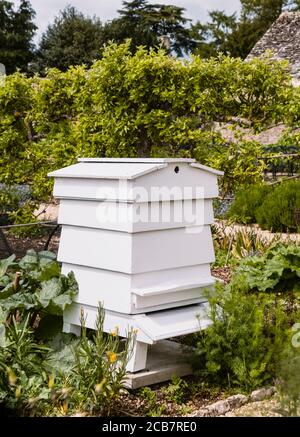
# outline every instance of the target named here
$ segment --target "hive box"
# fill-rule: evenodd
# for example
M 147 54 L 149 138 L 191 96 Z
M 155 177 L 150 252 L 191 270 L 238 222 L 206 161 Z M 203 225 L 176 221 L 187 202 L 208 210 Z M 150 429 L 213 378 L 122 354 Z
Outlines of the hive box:
M 123 336 L 131 325 L 139 329 L 138 342 L 129 370 L 136 371 L 145 367 L 147 344 L 152 344 L 160 339 L 192 332 L 199 329 L 198 313 L 208 324 L 208 318 L 204 315 L 206 307 L 206 290 L 213 286 L 214 280 L 210 272 L 210 263 L 215 260 L 210 226 L 213 222 L 212 199 L 218 195 L 217 177 L 223 173 L 202 165 L 191 159 L 80 159 L 79 163 L 56 171 L 48 175 L 55 178 L 54 195 L 60 202 L 58 222 L 62 225 L 58 259 L 62 264 L 63 273 L 74 272 L 79 285 L 79 293 L 75 303 L 64 315 L 65 329 L 74 331 L 79 324 L 80 308 L 84 308 L 87 318 L 87 327 L 94 327 L 96 311 L 100 301 L 106 310 L 106 331 L 118 325 Z

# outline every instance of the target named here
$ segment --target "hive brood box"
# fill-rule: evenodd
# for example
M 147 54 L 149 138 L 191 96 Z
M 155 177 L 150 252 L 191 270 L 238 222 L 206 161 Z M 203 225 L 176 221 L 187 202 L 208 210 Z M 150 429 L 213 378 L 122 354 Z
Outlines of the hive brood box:
M 119 325 L 121 335 L 125 336 L 127 328 L 134 325 L 138 330 L 137 352 L 128 367 L 132 371 L 140 370 L 146 366 L 146 344 L 152 344 L 161 339 L 193 332 L 199 329 L 199 322 L 194 315 L 204 313 L 206 297 L 203 292 L 215 283 L 210 271 L 210 263 L 215 260 L 210 226 L 213 222 L 212 199 L 218 195 L 217 177 L 221 172 L 205 167 L 190 159 L 92 159 L 80 159 L 79 163 L 56 171 L 48 175 L 55 178 L 54 195 L 60 202 L 58 221 L 62 226 L 58 258 L 62 263 L 62 273 L 74 272 L 79 285 L 79 293 L 75 303 L 64 315 L 65 330 L 74 330 L 79 324 L 80 310 L 82 306 L 87 316 L 87 327 L 94 327 L 95 317 L 99 302 L 103 302 L 106 311 L 105 328 L 108 331 Z

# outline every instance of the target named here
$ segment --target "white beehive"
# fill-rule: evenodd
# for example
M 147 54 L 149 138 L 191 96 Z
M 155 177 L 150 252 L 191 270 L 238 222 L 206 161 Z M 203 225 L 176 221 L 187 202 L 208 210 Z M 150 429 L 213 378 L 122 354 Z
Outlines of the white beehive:
M 194 314 L 205 311 L 205 290 L 215 284 L 210 272 L 210 263 L 215 260 L 210 226 L 213 222 L 212 199 L 218 195 L 217 176 L 223 173 L 201 165 L 191 159 L 95 159 L 80 159 L 79 163 L 53 172 L 48 175 L 55 178 L 54 195 L 60 202 L 58 222 L 62 225 L 62 230 L 58 258 L 62 263 L 62 273 L 74 272 L 79 285 L 79 292 L 76 302 L 64 315 L 65 329 L 73 330 L 79 323 L 80 308 L 83 307 L 87 316 L 87 327 L 94 327 L 96 310 L 99 302 L 103 302 L 106 313 L 106 331 L 119 325 L 121 336 L 130 325 L 138 328 L 138 345 L 129 369 L 135 371 L 145 367 L 146 351 L 145 344 L 152 344 L 158 340 L 196 331 L 200 326 Z

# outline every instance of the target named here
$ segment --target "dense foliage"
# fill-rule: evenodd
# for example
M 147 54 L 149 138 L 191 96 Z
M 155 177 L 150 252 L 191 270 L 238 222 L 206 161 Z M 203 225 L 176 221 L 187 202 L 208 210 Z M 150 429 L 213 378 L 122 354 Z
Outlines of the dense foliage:
M 62 314 L 65 308 L 71 304 L 77 294 L 78 288 L 73 273 L 66 276 L 60 274 L 60 267 L 52 252 L 35 252 L 31 250 L 17 263 L 14 256 L 0 261 L 0 406 L 12 409 L 17 413 L 25 415 L 57 414 L 66 414 L 70 410 L 83 409 L 92 413 L 108 414 L 113 406 L 122 389 L 127 363 L 130 357 L 135 337 L 134 332 L 129 332 L 127 340 L 121 344 L 117 329 L 110 334 L 104 334 L 103 327 L 105 315 L 103 309 L 99 307 L 95 333 L 89 336 L 85 327 L 84 313 L 82 315 L 82 336 L 77 340 L 70 334 L 62 334 Z
M 266 197 L 272 190 L 272 186 L 265 184 L 259 184 L 257 185 L 252 185 L 246 189 L 240 190 L 236 193 L 234 201 L 230 208 L 228 212 L 228 217 L 237 221 L 238 222 L 246 224 L 252 223 L 256 223 L 256 214 L 257 210 L 262 204 Z
M 240 190 L 236 195 L 235 200 L 228 213 L 229 217 L 239 222 L 246 223 L 253 223 L 257 222 L 262 228 L 277 232 L 295 231 L 299 230 L 300 224 L 300 181 L 295 180 L 292 180 L 273 185 L 258 185 L 250 187 L 245 190 Z
M 34 58 L 34 46 L 32 40 L 33 37 L 37 28 L 34 22 L 35 13 L 28 0 L 21 0 L 18 9 L 15 9 L 12 1 L 0 1 L 0 62 L 5 66 L 7 75 L 19 69 L 26 72 L 28 64 Z
M 46 68 L 51 68 L 56 67 L 63 71 L 67 70 L 70 66 L 83 64 L 90 65 L 95 59 L 99 59 L 101 54 L 100 50 L 104 43 L 103 26 L 99 19 L 86 17 L 71 6 L 67 6 L 55 19 L 53 24 L 49 24 L 47 29 L 42 36 L 35 58 L 34 64 L 31 68 L 43 73 Z
M 35 57 L 34 63 L 30 66 L 30 70 L 37 71 L 44 74 L 46 68 L 58 68 L 64 72 L 69 67 L 83 64 L 90 66 L 94 60 L 101 58 L 104 45 L 111 41 L 118 43 L 124 43 L 129 37 L 131 41 L 130 48 L 133 53 L 140 46 L 158 49 L 161 45 L 170 53 L 182 55 L 191 51 L 195 46 L 188 24 L 190 20 L 184 17 L 184 8 L 166 4 L 152 4 L 145 0 L 134 0 L 129 2 L 123 1 L 122 9 L 118 11 L 118 17 L 103 24 L 97 16 L 92 18 L 83 15 L 72 6 L 67 6 L 55 19 L 53 23 L 49 24 L 40 41 Z
M 246 390 L 250 390 L 272 382 L 284 348 L 291 337 L 290 327 L 299 316 L 296 305 L 288 316 L 282 303 L 267 295 L 246 295 L 239 291 L 226 292 L 222 289 L 211 301 L 211 315 L 213 323 L 208 329 L 198 334 L 196 342 L 197 346 L 195 365 L 201 375 L 215 382 L 231 386 L 237 386 Z
M 230 285 L 230 289 L 234 292 L 239 290 L 245 292 L 256 292 L 254 291 L 265 292 L 300 292 L 300 247 L 295 245 L 284 246 L 281 242 L 269 248 L 262 256 L 253 256 L 242 260 Z
M 119 46 L 113 44 L 107 47 L 101 60 L 94 63 L 90 69 L 75 67 L 63 72 L 52 68 L 44 78 L 34 77 L 29 79 L 19 73 L 7 77 L 4 86 L 0 88 L 0 180 L 8 185 L 29 184 L 34 201 L 46 200 L 51 192 L 52 183 L 46 176 L 49 171 L 75 162 L 78 156 L 134 157 L 139 156 L 194 156 L 203 163 L 225 170 L 225 176 L 222 183 L 226 192 L 238 186 L 261 181 L 264 161 L 257 158 L 264 152 L 259 144 L 247 141 L 229 144 L 219 134 L 212 130 L 213 122 L 230 120 L 237 117 L 248 118 L 255 129 L 261 129 L 274 121 L 284 119 L 294 122 L 292 115 L 297 110 L 296 97 L 285 68 L 285 63 L 258 59 L 245 63 L 238 59 L 222 57 L 218 60 L 206 60 L 196 57 L 189 61 L 172 58 L 162 51 L 149 53 L 142 47 L 132 56 L 129 42 Z M 24 214 L 24 208 L 18 212 Z
M 41 252 L 37 253 L 31 249 L 21 260 L 17 262 L 14 255 L 4 260 L 0 260 L 0 305 L 2 318 L 6 320 L 18 312 L 22 312 L 24 316 L 30 314 L 30 323 L 33 327 L 38 320 L 39 328 L 37 332 L 38 335 L 48 338 L 59 332 L 62 328 L 62 315 L 65 308 L 72 303 L 78 291 L 78 287 L 74 276 L 72 272 L 65 276 L 60 274 L 60 265 L 55 259 L 55 255 L 50 252 Z
M 188 25 L 191 20 L 184 17 L 185 8 L 167 4 L 154 4 L 150 3 L 146 0 L 134 0 L 130 1 L 122 1 L 123 7 L 119 12 L 119 17 L 106 24 L 104 29 L 106 41 L 111 40 L 117 43 L 123 43 L 127 38 L 131 38 L 131 48 L 134 52 L 140 45 L 149 48 L 157 48 L 162 45 L 169 51 L 181 56 L 185 53 L 189 53 L 196 45 L 191 35 L 190 30 Z
M 220 53 L 244 59 L 255 44 L 284 10 L 299 10 L 300 6 L 299 0 L 241 0 L 240 12 L 228 15 L 222 10 L 209 10 L 210 21 L 206 23 L 198 21 L 194 24 L 185 15 L 184 7 L 167 4 L 158 4 L 145 0 L 122 1 L 122 9 L 117 11 L 118 15 L 112 21 L 102 22 L 101 18 L 86 16 L 72 6 L 68 6 L 58 14 L 48 26 L 36 48 L 33 43 L 33 37 L 37 28 L 33 21 L 35 14 L 29 0 L 22 0 L 17 11 L 13 6 L 13 1 L 6 0 L 0 2 L 0 62 L 6 65 L 8 74 L 19 68 L 30 73 L 37 71 L 44 74 L 46 68 L 53 67 L 65 70 L 71 66 L 85 64 L 90 66 L 93 61 L 102 57 L 102 50 L 109 41 L 124 43 L 127 38 L 131 39 L 130 47 L 133 54 L 140 45 L 157 50 L 161 45 L 170 53 L 181 56 L 192 53 L 207 57 L 217 57 Z
M 197 42 L 195 53 L 199 54 L 204 57 L 216 56 L 220 52 L 231 56 L 245 58 L 249 53 L 253 47 L 284 10 L 288 10 L 295 11 L 300 9 L 300 4 L 299 0 L 241 0 L 241 9 L 239 14 L 235 13 L 228 16 L 224 11 L 218 10 L 213 10 L 209 12 L 210 21 L 207 23 L 198 22 L 192 26 L 192 32 Z
M 269 229 L 276 232 L 297 231 L 300 229 L 300 181 L 289 181 L 275 186 L 274 190 L 267 195 L 262 205 L 257 210 L 257 223 L 264 229 Z
M 219 286 L 214 295 L 209 298 L 212 321 L 212 325 L 206 330 L 197 334 L 196 339 L 197 348 L 195 360 L 195 366 L 199 374 L 217 383 L 226 384 L 250 390 L 268 383 L 273 383 L 281 368 L 281 375 L 283 363 L 286 358 L 286 350 L 291 341 L 293 333 L 292 326 L 299 318 L 299 306 L 300 248 L 292 245 L 286 246 L 278 245 L 267 250 L 263 257 L 251 256 L 242 260 L 231 282 L 226 286 Z

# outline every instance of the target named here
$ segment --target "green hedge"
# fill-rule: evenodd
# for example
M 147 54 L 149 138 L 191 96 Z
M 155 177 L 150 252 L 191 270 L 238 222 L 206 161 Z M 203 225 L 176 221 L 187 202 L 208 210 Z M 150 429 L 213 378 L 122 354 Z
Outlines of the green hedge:
M 228 213 L 228 217 L 242 223 L 258 223 L 262 229 L 266 229 L 275 232 L 292 232 L 299 231 L 300 227 L 300 180 L 284 181 L 277 185 L 270 186 L 266 185 L 257 185 L 237 193 L 236 198 Z
M 264 229 L 268 229 L 277 232 L 296 231 L 300 231 L 300 181 L 290 181 L 278 185 L 265 199 L 261 206 L 257 209 L 256 216 L 258 224 Z
M 290 113 L 299 112 L 294 88 L 284 62 L 275 62 L 271 58 L 255 59 L 245 63 L 240 59 L 225 57 L 205 60 L 196 56 L 187 61 L 168 56 L 165 52 L 148 51 L 141 48 L 132 56 L 129 42 L 118 46 L 114 44 L 107 46 L 100 61 L 94 62 L 90 69 L 78 65 L 65 72 L 54 69 L 49 70 L 44 78 L 36 76 L 30 78 L 18 73 L 6 77 L 4 84 L 0 88 L 0 181 L 8 186 L 29 185 L 33 202 L 47 201 L 51 195 L 53 181 L 47 178 L 47 172 L 75 163 L 78 157 L 126 157 L 193 156 L 204 164 L 221 169 L 225 172 L 221 188 L 230 191 L 241 185 L 248 185 L 260 181 L 265 165 L 261 158 L 263 151 L 260 145 L 252 141 L 228 144 L 219 133 L 211 131 L 211 123 L 243 118 L 251 121 L 254 127 L 259 130 L 277 121 L 295 122 Z M 35 207 L 32 201 L 31 209 Z
M 246 224 L 256 223 L 256 212 L 263 202 L 266 197 L 272 190 L 271 185 L 263 185 L 255 185 L 246 189 L 243 189 L 237 192 L 235 199 L 229 210 L 228 214 L 229 218 L 241 223 Z

